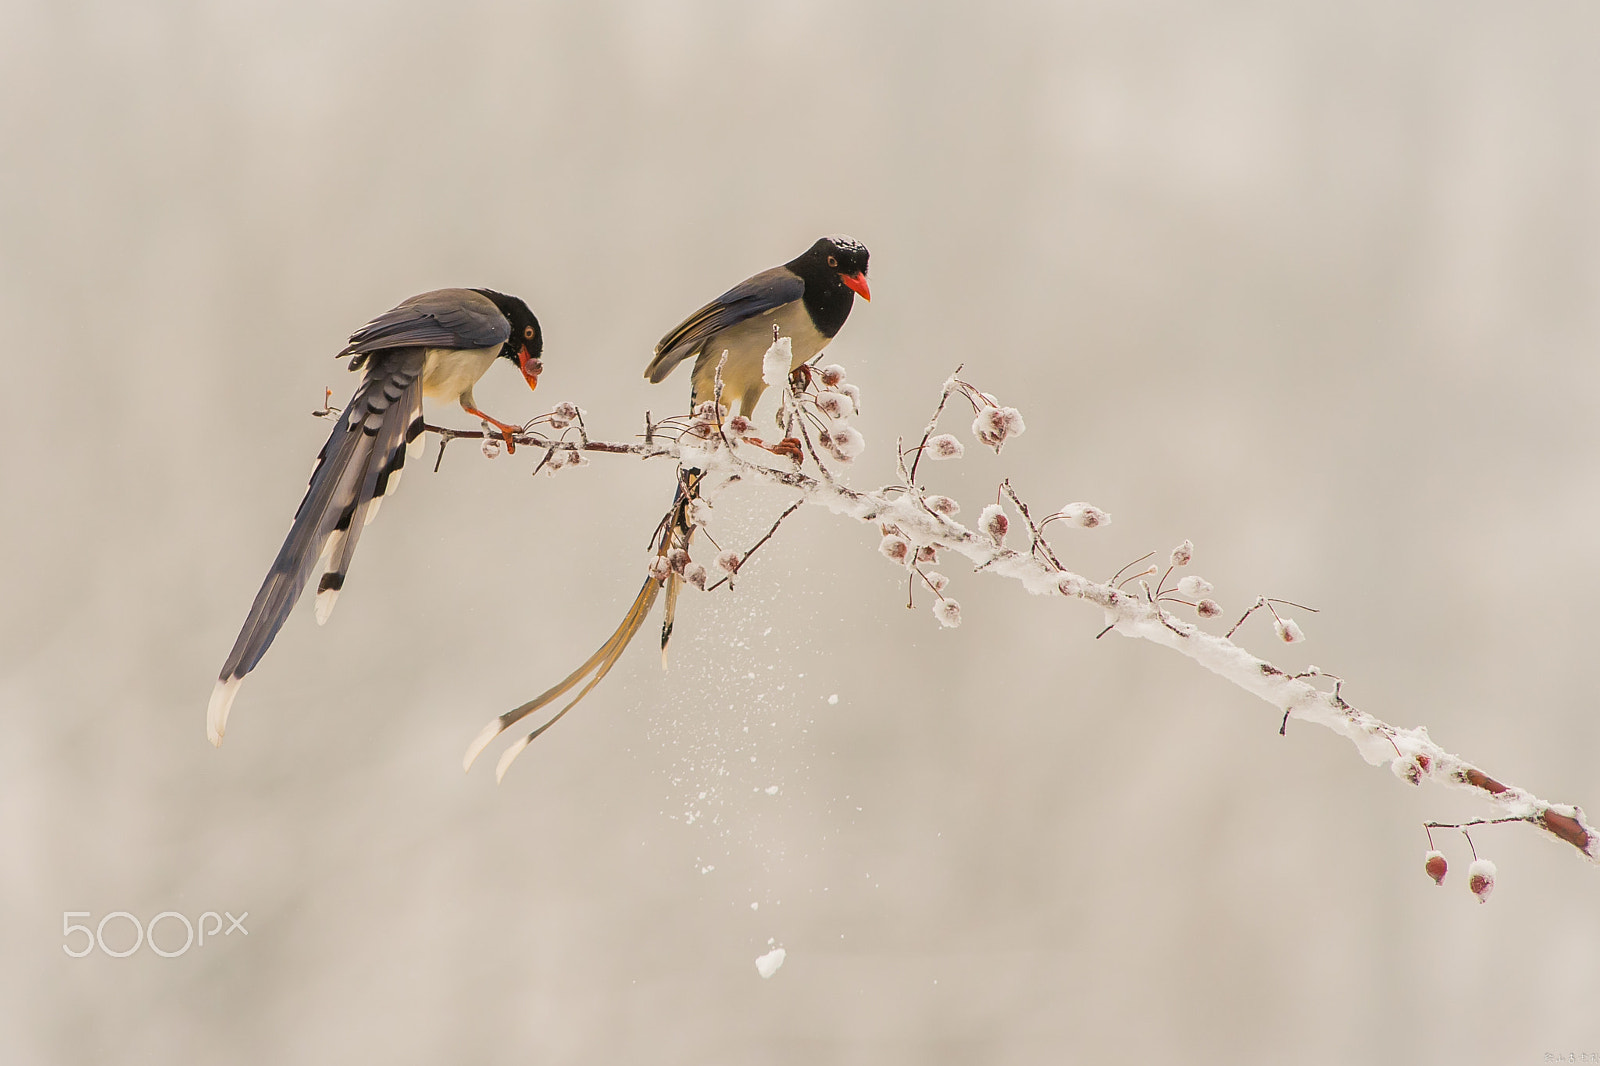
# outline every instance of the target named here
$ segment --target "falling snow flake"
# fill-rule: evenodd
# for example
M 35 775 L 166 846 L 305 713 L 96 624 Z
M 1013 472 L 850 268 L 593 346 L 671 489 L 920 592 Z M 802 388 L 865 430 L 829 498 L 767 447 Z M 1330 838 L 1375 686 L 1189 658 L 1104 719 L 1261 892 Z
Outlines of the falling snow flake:
M 759 975 L 764 979 L 770 979 L 782 966 L 786 957 L 786 950 L 780 946 L 755 959 L 755 964 Z

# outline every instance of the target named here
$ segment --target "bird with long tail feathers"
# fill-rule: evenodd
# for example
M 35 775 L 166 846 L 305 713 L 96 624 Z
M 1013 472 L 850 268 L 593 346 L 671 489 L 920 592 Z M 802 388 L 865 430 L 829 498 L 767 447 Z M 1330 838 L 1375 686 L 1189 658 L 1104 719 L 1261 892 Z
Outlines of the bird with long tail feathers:
M 287 620 L 319 562 L 324 570 L 316 588 L 316 622 L 325 624 L 346 581 L 353 555 L 365 525 L 374 519 L 384 498 L 396 489 L 408 452 L 421 447 L 424 399 L 453 402 L 499 432 L 510 450 L 519 427 L 492 418 L 477 408 L 472 387 L 499 358 L 516 364 L 530 388 L 537 387 L 544 338 L 537 319 L 521 299 L 488 289 L 447 288 L 413 296 L 358 329 L 338 356 L 353 356 L 349 368 L 364 376 L 323 447 L 303 500 L 218 676 L 207 710 L 207 734 L 213 744 L 222 744 L 230 710 L 245 677 L 256 667 Z
M 850 314 L 856 294 L 870 301 L 867 273 L 869 253 L 865 246 L 845 235 L 820 238 L 805 253 L 783 265 L 752 276 L 695 312 L 662 338 L 644 375 L 653 382 L 660 382 L 678 365 L 692 356 L 691 408 L 731 398 L 741 416 L 750 417 L 767 386 L 763 359 L 778 338 L 788 338 L 791 350 L 790 372 L 813 359 L 836 336 Z M 550 718 L 504 751 L 497 766 L 496 779 L 501 779 L 516 756 L 577 704 L 608 674 L 640 629 L 665 586 L 661 643 L 663 667 L 674 626 L 677 601 L 684 579 L 681 566 L 695 531 L 692 512 L 700 484 L 699 472 L 681 469 L 673 503 L 652 539 L 651 571 L 617 629 L 586 662 L 546 692 L 492 720 L 468 748 L 463 763 L 467 770 L 491 742 L 522 719 L 538 712 L 577 689 L 576 694 Z M 798 460 L 800 442 L 788 438 L 770 447 L 748 436 L 746 441 Z

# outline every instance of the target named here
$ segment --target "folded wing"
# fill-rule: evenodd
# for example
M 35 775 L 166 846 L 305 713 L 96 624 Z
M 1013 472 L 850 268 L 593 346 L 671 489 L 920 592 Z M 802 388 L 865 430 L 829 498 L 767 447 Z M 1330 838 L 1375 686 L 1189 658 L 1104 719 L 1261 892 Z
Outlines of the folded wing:
M 777 309 L 804 296 L 804 282 L 788 267 L 776 267 L 751 277 L 696 312 L 661 339 L 644 375 L 652 382 L 660 382 L 683 360 L 700 352 L 706 343 L 720 331 L 753 317 Z

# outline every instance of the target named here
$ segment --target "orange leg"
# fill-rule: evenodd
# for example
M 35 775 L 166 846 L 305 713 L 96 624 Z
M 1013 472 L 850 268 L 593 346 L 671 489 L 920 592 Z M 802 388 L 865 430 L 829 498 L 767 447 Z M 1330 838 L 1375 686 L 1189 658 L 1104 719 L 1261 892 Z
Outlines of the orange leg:
M 515 449 L 514 434 L 521 431 L 521 426 L 507 424 L 496 419 L 463 401 L 461 405 L 466 413 L 477 417 L 500 430 L 506 445 L 508 454 L 514 454 Z
M 750 437 L 745 437 L 743 442 L 759 447 L 776 455 L 788 457 L 797 464 L 803 462 L 802 442 L 798 438 L 787 437 L 774 445 L 767 445 L 761 439 Z

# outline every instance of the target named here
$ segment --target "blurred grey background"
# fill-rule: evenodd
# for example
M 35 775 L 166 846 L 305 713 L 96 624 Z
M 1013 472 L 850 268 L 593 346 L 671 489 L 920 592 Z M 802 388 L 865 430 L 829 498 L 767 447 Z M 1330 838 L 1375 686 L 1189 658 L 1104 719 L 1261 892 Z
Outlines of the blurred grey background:
M 488 461 L 461 444 L 435 477 L 418 465 L 366 535 L 337 614 L 320 630 L 303 604 L 240 695 L 223 749 L 205 742 L 203 712 L 216 672 L 293 512 L 327 425 L 307 416 L 329 385 L 341 401 L 354 382 L 331 357 L 352 329 L 412 292 L 487 284 L 525 296 L 545 322 L 548 372 L 536 397 L 500 367 L 477 392 L 491 412 L 520 419 L 573 399 L 608 438 L 683 405 L 687 378 L 651 388 L 640 373 L 660 333 L 721 289 L 840 230 L 870 245 L 873 291 L 832 350 L 864 392 L 859 485 L 889 480 L 894 436 L 916 432 L 953 365 L 1026 415 L 1023 439 L 929 473 L 972 517 L 1006 475 L 1041 509 L 1088 499 L 1115 515 L 1111 528 L 1056 537 L 1069 563 L 1094 576 L 1188 536 L 1231 619 L 1259 592 L 1300 600 L 1307 644 L 1277 647 L 1264 619 L 1241 638 L 1282 665 L 1339 672 L 1351 700 L 1551 799 L 1600 805 L 1594 630 L 1600 383 L 1600 17 L 1591 4 L 761 3 L 5 3 L 0 4 L 0 312 L 6 325 L 0 640 L 0 1058 L 9 1063 L 558 1063 L 1529 1062 L 1600 1049 L 1600 870 L 1522 826 L 1477 832 L 1501 879 L 1487 907 L 1465 891 L 1466 844 L 1442 835 L 1454 872 L 1442 890 L 1423 877 L 1424 819 L 1484 814 L 1467 796 L 1407 787 L 1323 729 L 1279 725 L 1274 711 L 1163 649 L 1096 633 L 1096 613 L 948 566 L 967 624 L 943 631 L 875 553 L 876 531 L 805 512 L 752 564 L 734 593 L 686 598 L 672 672 L 644 645 L 494 787 L 492 761 L 463 777 L 459 756 L 485 720 L 563 675 L 602 641 L 639 584 L 645 539 L 670 494 L 671 469 L 619 459 L 532 480 L 529 457 Z M 65 957 L 61 913 L 249 911 L 248 930 L 172 957 Z M 722 540 L 748 544 L 787 499 L 752 488 L 719 506 Z M 764 982 L 752 962 L 775 944 L 788 962 Z

